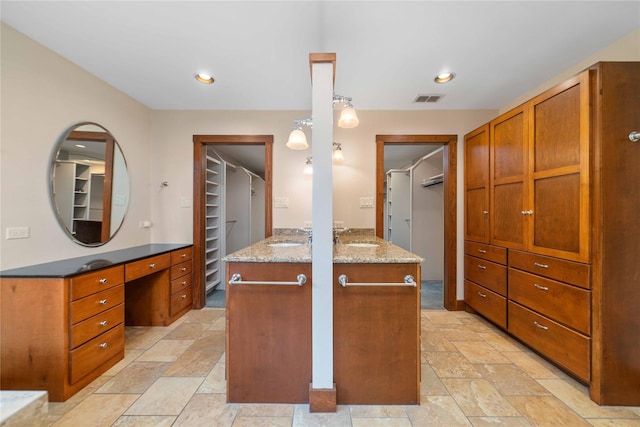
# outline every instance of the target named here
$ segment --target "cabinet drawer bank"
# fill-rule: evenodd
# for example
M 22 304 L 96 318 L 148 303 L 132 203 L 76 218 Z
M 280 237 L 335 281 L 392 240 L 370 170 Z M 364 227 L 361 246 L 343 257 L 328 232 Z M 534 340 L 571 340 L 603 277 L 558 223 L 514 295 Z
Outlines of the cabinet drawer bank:
M 191 244 L 150 244 L 136 247 L 8 270 L 0 272 L 0 363 L 2 367 L 0 382 L 2 390 L 46 390 L 50 401 L 65 401 L 122 359 L 124 355 L 124 325 L 144 325 L 167 326 L 191 309 L 192 298 L 191 257 Z M 172 290 L 171 273 L 174 268 L 182 275 L 176 279 L 182 285 Z

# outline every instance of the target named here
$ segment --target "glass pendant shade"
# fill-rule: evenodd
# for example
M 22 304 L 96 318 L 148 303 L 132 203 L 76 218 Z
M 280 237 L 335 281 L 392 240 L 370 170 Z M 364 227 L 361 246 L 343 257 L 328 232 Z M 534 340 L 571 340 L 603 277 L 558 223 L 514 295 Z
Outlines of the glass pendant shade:
M 307 157 L 306 164 L 303 173 L 306 175 L 312 175 L 313 173 L 313 169 L 312 162 L 310 157 Z
M 333 163 L 336 164 L 342 164 L 344 160 L 344 158 L 343 153 L 341 148 L 336 148 L 333 152 Z
M 308 144 L 307 141 L 306 136 L 302 130 L 298 129 L 294 129 L 290 134 L 286 146 L 291 149 L 296 150 L 303 150 L 308 148 Z
M 338 126 L 342 128 L 353 128 L 359 125 L 359 121 L 356 112 L 351 106 L 348 105 L 343 108 L 338 122 Z

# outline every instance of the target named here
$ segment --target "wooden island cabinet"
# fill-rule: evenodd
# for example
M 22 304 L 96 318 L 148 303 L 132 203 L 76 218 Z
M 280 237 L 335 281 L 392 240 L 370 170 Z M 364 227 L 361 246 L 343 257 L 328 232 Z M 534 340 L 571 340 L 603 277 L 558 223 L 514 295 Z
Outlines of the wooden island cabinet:
M 0 275 L 0 354 L 1 372 L 0 385 L 3 390 L 47 390 L 49 401 L 65 401 L 124 357 L 125 325 L 144 325 L 167 326 L 191 309 L 190 290 L 185 289 L 191 284 L 191 245 L 153 244 L 128 249 L 3 271 Z M 186 283 L 175 292 L 186 296 L 175 309 L 172 302 L 170 277 L 175 267 L 181 274 L 179 281 Z
M 640 281 L 640 225 L 637 214 L 640 210 L 640 144 L 631 140 L 630 133 L 640 131 L 640 62 L 600 62 L 559 84 L 468 134 L 465 138 L 465 236 L 465 301 L 468 309 L 480 313 L 589 386 L 592 400 L 605 405 L 640 405 L 640 293 L 637 288 Z M 477 272 L 478 260 L 498 252 L 505 253 L 499 264 L 505 266 L 507 277 L 487 277 L 490 269 Z M 484 197 L 474 196 L 474 191 L 485 187 L 490 191 L 488 209 Z M 487 210 L 489 235 L 481 231 L 487 225 L 478 220 L 479 212 Z M 485 161 L 487 146 L 488 139 L 489 162 Z M 477 171 L 484 166 L 487 173 Z

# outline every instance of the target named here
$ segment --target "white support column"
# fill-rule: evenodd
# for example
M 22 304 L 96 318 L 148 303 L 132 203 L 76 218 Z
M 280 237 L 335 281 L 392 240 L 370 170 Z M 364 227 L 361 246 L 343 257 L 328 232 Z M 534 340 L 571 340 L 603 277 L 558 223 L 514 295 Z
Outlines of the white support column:
M 332 234 L 333 222 L 332 167 L 333 109 L 332 105 L 335 58 L 333 62 L 313 62 L 314 54 L 310 56 L 312 70 L 312 154 L 313 170 L 312 203 L 313 236 L 312 247 L 312 275 L 313 279 L 312 302 L 312 389 L 333 389 L 333 249 L 333 238 Z

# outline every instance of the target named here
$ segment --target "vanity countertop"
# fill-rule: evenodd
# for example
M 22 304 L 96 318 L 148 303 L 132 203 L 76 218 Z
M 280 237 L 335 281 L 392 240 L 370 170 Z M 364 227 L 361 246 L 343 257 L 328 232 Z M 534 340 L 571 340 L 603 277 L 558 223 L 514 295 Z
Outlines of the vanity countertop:
M 365 236 L 361 235 L 353 236 L 344 235 L 340 237 L 340 244 L 333 244 L 333 263 L 419 263 L 425 260 L 418 256 L 375 236 Z M 230 254 L 222 259 L 227 262 L 273 262 L 296 263 L 311 263 L 311 248 L 307 242 L 307 238 L 303 236 L 289 235 L 276 235 Z
M 191 246 L 191 244 L 170 244 L 150 244 L 108 252 L 101 253 L 74 258 L 0 271 L 0 278 L 33 278 L 37 277 L 62 278 L 99 270 L 104 268 L 158 255 Z

